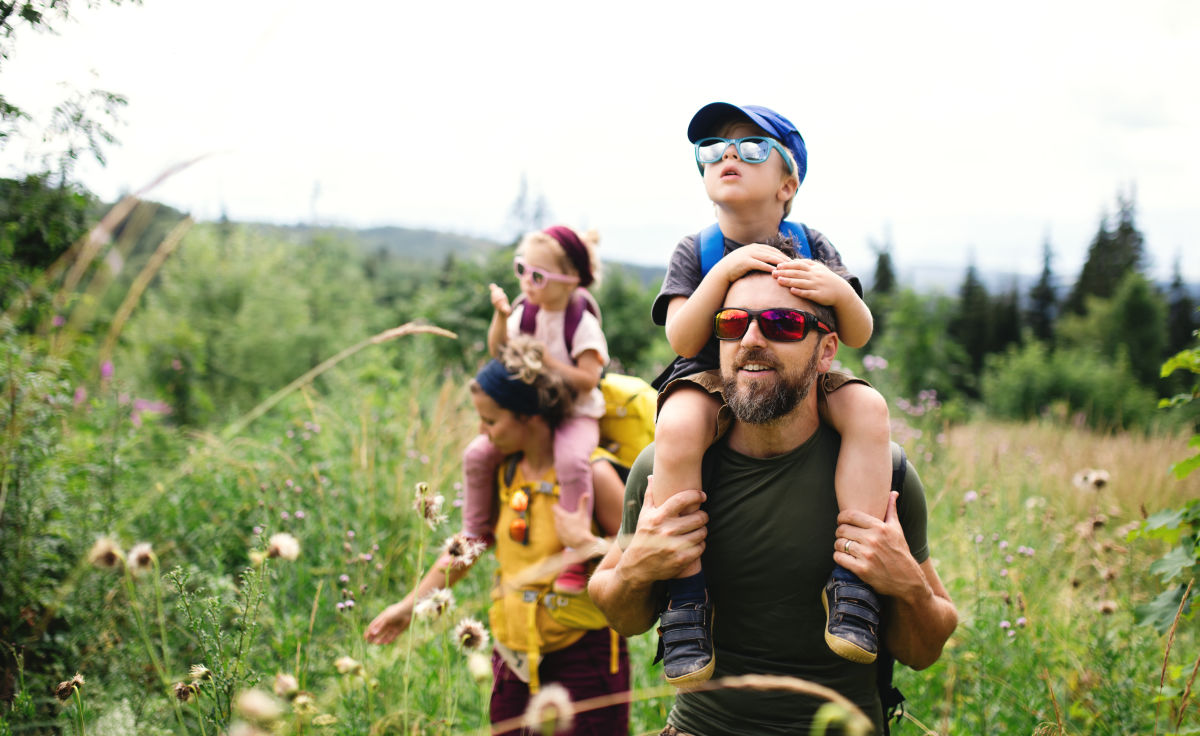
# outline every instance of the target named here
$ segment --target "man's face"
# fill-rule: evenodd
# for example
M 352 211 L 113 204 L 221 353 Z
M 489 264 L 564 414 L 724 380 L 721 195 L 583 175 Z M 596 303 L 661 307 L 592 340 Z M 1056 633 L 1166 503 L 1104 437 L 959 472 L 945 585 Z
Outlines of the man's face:
M 755 424 L 766 424 L 788 415 L 808 397 L 819 370 L 827 370 L 833 353 L 821 349 L 821 335 L 813 329 L 799 342 L 778 342 L 767 340 L 762 334 L 757 321 L 752 321 L 745 334 L 740 340 L 721 341 L 720 356 L 725 399 L 739 421 Z M 723 306 L 756 309 L 780 307 L 810 309 L 811 305 L 782 287 L 767 273 L 755 273 L 732 283 Z

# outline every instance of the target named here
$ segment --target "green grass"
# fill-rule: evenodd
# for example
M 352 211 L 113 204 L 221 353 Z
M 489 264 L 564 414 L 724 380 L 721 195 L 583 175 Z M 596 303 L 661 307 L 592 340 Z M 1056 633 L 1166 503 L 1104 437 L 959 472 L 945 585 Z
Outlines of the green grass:
M 134 427 L 118 381 L 92 387 L 90 401 L 46 413 L 41 455 L 22 469 L 25 486 L 6 501 L 6 555 L 34 575 L 5 604 L 7 634 L 25 663 L 14 689 L 33 698 L 33 711 L 4 708 L 0 733 L 218 733 L 238 716 L 230 703 L 248 687 L 270 691 L 277 672 L 294 674 L 312 704 L 285 708 L 276 733 L 465 733 L 485 729 L 489 683 L 473 681 L 447 632 L 464 615 L 485 620 L 493 562 L 488 558 L 455 590 L 456 608 L 437 621 L 419 622 L 393 646 L 375 647 L 363 643 L 362 629 L 383 606 L 407 593 L 458 520 L 431 531 L 411 510 L 413 488 L 422 481 L 451 500 L 457 495 L 458 456 L 476 426 L 459 375 L 436 372 L 395 375 L 375 353 L 329 375 L 325 391 L 300 390 L 230 439 L 181 433 L 153 417 Z M 962 620 L 939 663 L 924 672 L 898 671 L 911 718 L 900 733 L 950 733 L 1196 733 L 1200 725 L 1193 697 L 1177 731 L 1175 712 L 1192 675 L 1200 644 L 1194 621 L 1182 622 L 1164 666 L 1167 638 L 1134 622 L 1132 610 L 1161 590 L 1146 568 L 1164 550 L 1144 541 L 1126 542 L 1126 533 L 1143 515 L 1200 495 L 1198 479 L 1172 480 L 1166 468 L 1187 451 L 1183 438 L 1096 434 L 1056 425 L 975 423 L 948 429 L 915 457 L 931 502 L 931 541 L 934 557 Z M 139 575 L 95 568 L 85 557 L 99 535 L 153 545 L 158 567 Z M 631 641 L 635 691 L 657 688 L 651 635 Z M 277 531 L 295 535 L 302 548 L 296 560 L 270 559 L 255 569 L 250 560 Z M 657 732 L 670 702 L 660 696 L 634 702 L 633 733 Z M 173 689 L 196 663 L 220 674 L 186 704 L 175 699 Z M 1074 488 L 1071 477 L 1083 468 L 1105 468 L 1112 481 L 1099 491 Z M 77 698 L 58 705 L 51 691 L 78 671 L 86 678 Z M 261 573 L 261 602 L 240 579 L 247 566 Z M 362 664 L 362 674 L 340 674 L 334 662 L 347 655 Z M 188 576 L 183 597 L 167 575 L 176 567 Z M 59 566 L 41 559 L 49 547 L 58 554 Z M 179 607 L 185 597 L 193 609 L 192 620 Z

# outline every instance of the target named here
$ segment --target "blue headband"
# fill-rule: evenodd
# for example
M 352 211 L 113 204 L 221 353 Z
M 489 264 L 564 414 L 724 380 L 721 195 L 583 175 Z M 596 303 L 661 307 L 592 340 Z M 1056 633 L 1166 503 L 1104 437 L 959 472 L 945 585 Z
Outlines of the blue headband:
M 520 415 L 542 415 L 536 388 L 512 375 L 499 360 L 492 359 L 477 374 L 476 381 L 486 394 L 503 408 Z

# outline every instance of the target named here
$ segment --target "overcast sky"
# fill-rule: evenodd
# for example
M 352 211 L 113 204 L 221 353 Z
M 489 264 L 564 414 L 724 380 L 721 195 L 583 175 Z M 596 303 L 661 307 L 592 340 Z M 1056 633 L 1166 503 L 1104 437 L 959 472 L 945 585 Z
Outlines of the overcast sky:
M 767 105 L 792 118 L 809 144 L 809 168 L 793 216 L 826 233 L 854 271 L 869 276 L 875 265 L 870 245 L 890 239 L 901 275 L 930 263 L 1037 274 L 1044 240 L 1050 239 L 1060 280 L 1073 282 L 1103 212 L 1113 210 L 1118 192 L 1133 187 L 1155 274 L 1166 279 L 1179 256 L 1187 278 L 1200 281 L 1200 2 L 959 2 L 694 2 L 366 2 L 342 4 L 304 0 L 144 0 L 143 6 L 86 8 L 57 35 L 22 32 L 0 74 L 5 96 L 42 120 L 65 93 L 59 83 L 118 91 L 130 100 L 106 169 L 81 167 L 84 184 L 106 198 L 141 187 L 172 163 L 211 154 L 148 195 L 207 220 L 225 211 L 234 220 L 424 227 L 508 239 L 507 214 L 524 174 L 534 195 L 544 195 L 557 222 L 600 230 L 603 258 L 665 265 L 676 240 L 713 220 L 685 133 L 692 113 L 710 100 Z M 0 174 L 13 175 L 35 155 L 19 142 L 0 153 Z

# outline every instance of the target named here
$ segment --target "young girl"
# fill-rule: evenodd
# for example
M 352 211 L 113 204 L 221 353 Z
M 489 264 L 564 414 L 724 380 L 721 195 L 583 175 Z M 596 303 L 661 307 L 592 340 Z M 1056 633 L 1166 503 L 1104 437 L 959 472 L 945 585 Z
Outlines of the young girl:
M 806 171 L 806 146 L 792 122 L 765 107 L 711 103 L 695 113 L 688 130 L 704 185 L 717 214 L 720 259 L 705 274 L 697 238 L 685 237 L 676 248 L 653 308 L 653 321 L 666 327 L 667 338 L 679 357 L 655 384 L 660 389 L 652 488 L 656 506 L 682 490 L 701 488 L 701 459 L 715 436 L 722 392 L 713 314 L 721 308 L 728 285 L 752 269 L 769 272 L 798 296 L 834 308 L 840 340 L 851 347 L 861 347 L 872 334 L 872 317 L 862 298 L 858 279 L 847 273 L 835 248 L 816 230 L 798 225 L 810 252 L 796 259 L 765 243 L 778 237 Z M 829 373 L 821 378 L 822 416 L 842 437 L 835 482 L 839 508 L 864 510 L 881 519 L 886 508 L 891 466 L 887 401 L 866 383 L 847 374 Z M 689 685 L 709 679 L 715 667 L 711 627 L 713 615 L 701 564 L 697 562 L 680 578 L 667 581 L 668 604 L 660 619 L 665 678 L 672 684 Z M 879 603 L 873 589 L 836 563 L 821 598 L 826 610 L 825 642 L 840 656 L 863 664 L 876 659 Z
M 592 472 L 590 456 L 599 443 L 599 418 L 605 414 L 604 399 L 598 387 L 602 369 L 608 360 L 607 344 L 597 317 L 584 308 L 572 335 L 567 335 L 567 310 L 573 299 L 591 299 L 584 290 L 595 282 L 600 268 L 595 255 L 596 236 L 592 233 L 581 239 L 571 228 L 556 226 L 526 235 L 519 244 L 514 262 L 523 298 L 513 305 L 498 284 L 489 284 L 494 312 L 488 332 L 488 351 L 496 358 L 510 337 L 521 333 L 524 312 L 535 309 L 532 336 L 546 345 L 545 367 L 562 376 L 578 396 L 571 413 L 554 431 L 555 470 L 560 488 L 560 505 L 567 511 L 575 511 L 582 497 L 592 498 Z M 493 482 L 501 456 L 486 436 L 481 434 L 470 443 L 464 455 L 464 533 L 477 538 L 489 538 Z M 582 562 L 566 566 L 555 583 L 557 592 L 577 594 L 583 591 L 587 582 Z

